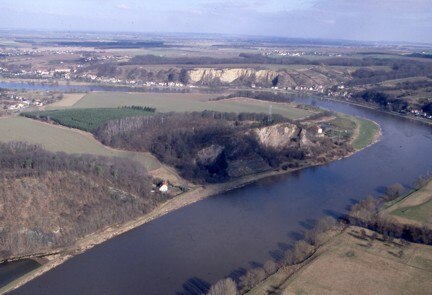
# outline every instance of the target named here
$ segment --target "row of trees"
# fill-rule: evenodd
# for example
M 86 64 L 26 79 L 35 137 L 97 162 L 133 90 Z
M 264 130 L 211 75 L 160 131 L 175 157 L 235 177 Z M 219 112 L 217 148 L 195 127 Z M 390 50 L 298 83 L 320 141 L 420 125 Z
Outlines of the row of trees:
M 337 222 L 334 218 L 328 216 L 321 219 L 316 223 L 313 229 L 304 232 L 303 239 L 295 242 L 292 248 L 288 249 L 280 260 L 276 261 L 268 261 L 264 263 L 262 267 L 254 268 L 248 271 L 238 279 L 228 277 L 212 285 L 207 295 L 230 295 L 243 294 L 255 287 L 269 276 L 275 273 L 279 268 L 290 266 L 292 272 L 296 271 L 299 265 L 313 255 L 317 248 L 324 244 L 330 237 L 329 232 L 336 229 L 341 230 L 346 226 L 344 221 L 348 221 L 350 224 L 370 229 L 381 234 L 384 241 L 390 241 L 396 238 L 401 238 L 400 244 L 406 244 L 406 241 L 411 241 L 429 244 L 432 243 L 432 230 L 426 227 L 420 227 L 404 225 L 400 225 L 388 216 L 378 214 L 384 202 L 392 201 L 402 196 L 404 189 L 402 185 L 396 183 L 389 186 L 382 197 L 378 198 L 369 197 L 352 206 L 351 210 L 341 222 Z M 365 230 L 361 230 L 359 237 L 372 243 L 379 235 L 374 232 L 370 237 L 366 234 Z M 417 189 L 426 184 L 427 178 L 421 177 L 414 184 Z M 400 256 L 404 254 L 402 250 L 394 254 Z
M 280 102 L 293 102 L 297 96 L 294 94 L 284 93 L 280 92 L 256 91 L 240 90 L 242 91 L 237 91 L 231 94 L 218 97 L 213 100 L 220 100 L 241 97 L 251 98 L 253 99 L 269 101 Z
M 399 223 L 392 217 L 387 214 L 380 213 L 380 210 L 385 203 L 392 201 L 402 196 L 404 189 L 402 185 L 397 183 L 389 186 L 384 195 L 378 198 L 369 197 L 352 206 L 345 219 L 351 224 L 370 229 L 379 233 L 383 234 L 384 238 L 388 237 L 395 238 L 401 238 L 405 240 L 419 243 L 430 244 L 432 243 L 432 230 L 425 225 L 421 226 L 417 226 Z M 415 187 L 420 188 L 427 182 L 426 178 L 421 177 L 415 184 Z
M 304 232 L 304 239 L 302 240 L 296 241 L 290 249 L 286 250 L 282 258 L 278 261 L 268 260 L 260 267 L 253 268 L 235 280 L 229 277 L 219 281 L 212 286 L 207 294 L 208 295 L 230 295 L 243 294 L 252 289 L 265 279 L 278 271 L 282 267 L 291 267 L 293 271 L 302 263 L 310 257 L 316 250 L 320 246 L 330 238 L 329 232 L 336 229 L 341 230 L 342 226 L 333 218 L 329 216 L 319 219 L 314 228 L 308 231 Z

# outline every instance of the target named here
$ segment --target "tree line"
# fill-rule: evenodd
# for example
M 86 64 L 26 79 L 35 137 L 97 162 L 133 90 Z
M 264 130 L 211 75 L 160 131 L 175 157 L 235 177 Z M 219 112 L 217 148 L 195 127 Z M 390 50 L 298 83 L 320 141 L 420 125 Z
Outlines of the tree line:
M 369 229 L 375 232 L 370 236 L 367 235 L 365 230 L 361 230 L 359 237 L 368 241 L 369 248 L 373 240 L 379 238 L 377 233 L 381 233 L 383 242 L 390 242 L 397 238 L 401 239 L 399 243 L 403 245 L 409 241 L 419 243 L 432 244 L 432 230 L 424 226 L 422 227 L 398 224 L 394 220 L 387 216 L 378 214 L 384 203 L 393 201 L 402 196 L 404 189 L 402 185 L 396 183 L 387 187 L 385 194 L 378 198 L 369 197 L 352 206 L 349 212 L 338 221 L 331 217 L 327 216 L 317 221 L 314 227 L 310 230 L 306 230 L 303 234 L 303 239 L 296 241 L 290 249 L 286 250 L 282 256 L 276 261 L 271 260 L 267 261 L 260 266 L 249 270 L 239 277 L 227 277 L 217 282 L 209 288 L 207 295 L 234 295 L 246 293 L 253 288 L 283 267 L 285 272 L 292 274 L 298 270 L 304 262 L 314 254 L 318 248 L 331 238 L 330 231 L 340 232 L 349 224 Z M 415 184 L 415 188 L 419 188 L 426 184 L 427 179 L 421 176 Z M 400 257 L 403 253 L 403 249 L 394 254 Z
M 293 94 L 278 92 L 261 91 L 257 91 L 241 90 L 242 91 L 237 91 L 231 94 L 220 96 L 214 99 L 215 100 L 220 100 L 240 97 L 244 97 L 254 99 L 267 101 L 282 102 L 293 102 L 297 96 L 297 95 Z
M 277 272 L 281 267 L 290 273 L 297 271 L 305 261 L 315 253 L 318 248 L 331 238 L 331 231 L 339 232 L 344 228 L 344 224 L 338 223 L 333 217 L 327 216 L 318 220 L 312 229 L 303 232 L 303 239 L 297 241 L 276 260 L 268 260 L 260 266 L 251 269 L 236 277 L 227 277 L 217 282 L 208 289 L 207 295 L 234 295 L 246 293 L 270 276 Z

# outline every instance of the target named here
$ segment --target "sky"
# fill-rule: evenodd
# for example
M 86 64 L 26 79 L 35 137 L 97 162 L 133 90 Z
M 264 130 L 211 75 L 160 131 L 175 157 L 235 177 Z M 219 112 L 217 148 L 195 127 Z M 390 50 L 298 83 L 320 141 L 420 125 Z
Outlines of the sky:
M 24 29 L 58 31 L 106 31 L 151 32 L 212 33 L 303 38 L 337 39 L 371 41 L 403 41 L 432 43 L 432 0 L 260 0 L 140 0 L 0 0 L 0 29 Z

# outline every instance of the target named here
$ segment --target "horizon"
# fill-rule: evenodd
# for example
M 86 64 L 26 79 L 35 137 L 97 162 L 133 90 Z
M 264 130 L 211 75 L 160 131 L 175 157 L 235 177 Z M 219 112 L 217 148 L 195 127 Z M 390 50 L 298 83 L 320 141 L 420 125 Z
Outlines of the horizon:
M 301 41 L 315 41 L 324 43 L 329 42 L 345 42 L 350 43 L 342 45 L 364 45 L 368 46 L 377 45 L 386 46 L 421 45 L 432 46 L 432 41 L 428 42 L 400 40 L 370 40 L 348 39 L 339 38 L 297 37 L 274 35 L 264 35 L 242 34 L 218 33 L 196 32 L 182 32 L 168 31 L 164 32 L 144 31 L 124 31 L 98 30 L 100 31 L 92 30 L 59 30 L 37 29 L 17 29 L 4 27 L 0 27 L 0 33 L 21 34 L 48 34 L 72 34 L 117 35 L 144 35 L 141 37 L 159 37 L 168 36 L 172 37 L 191 36 L 197 36 L 202 35 L 202 37 L 218 36 L 220 37 L 245 38 L 256 39 L 262 41 L 272 41 L 271 39 L 291 40 L 292 41 L 296 40 Z M 65 38 L 71 38 L 67 36 L 61 36 Z M 141 41 L 147 41 L 144 39 L 138 39 Z M 119 40 L 121 39 L 113 39 L 113 41 Z
M 195 0 L 188 0 L 182 3 L 178 3 L 172 0 L 165 0 L 154 3 L 141 3 L 135 0 L 115 1 L 105 1 L 97 0 L 59 1 L 55 3 L 45 0 L 34 3 L 28 0 L 5 0 L 0 6 L 0 27 L 4 31 L 81 32 L 147 34 L 214 34 L 240 36 L 300 39 L 311 40 L 328 40 L 370 42 L 400 42 L 432 44 L 432 7 L 429 0 L 413 0 L 409 1 L 393 0 L 383 0 L 378 3 L 368 0 L 357 3 L 353 0 L 296 0 L 285 2 L 275 0 L 265 1 L 260 0 L 252 1 L 238 0 L 234 1 L 218 0 L 211 1 Z

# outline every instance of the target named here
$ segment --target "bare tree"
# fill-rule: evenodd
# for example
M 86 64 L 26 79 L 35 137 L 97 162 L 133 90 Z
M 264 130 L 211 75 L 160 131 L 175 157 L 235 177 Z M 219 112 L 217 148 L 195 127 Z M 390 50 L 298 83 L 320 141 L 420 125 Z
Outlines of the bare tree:
M 400 184 L 398 183 L 394 183 L 387 187 L 385 194 L 387 196 L 387 200 L 392 200 L 396 199 L 400 197 L 404 191 L 404 187 Z
M 247 273 L 241 277 L 240 278 L 240 285 L 243 291 L 246 291 L 251 289 L 257 285 L 259 283 L 266 278 L 266 274 L 265 271 L 261 268 L 255 268 L 250 270 Z
M 226 278 L 226 279 L 221 280 L 212 286 L 207 294 L 208 295 L 234 295 L 238 294 L 237 289 L 236 283 L 230 278 Z
M 272 260 L 269 260 L 265 262 L 263 267 L 265 271 L 268 275 L 270 275 L 274 273 L 278 270 L 278 267 L 276 263 Z

